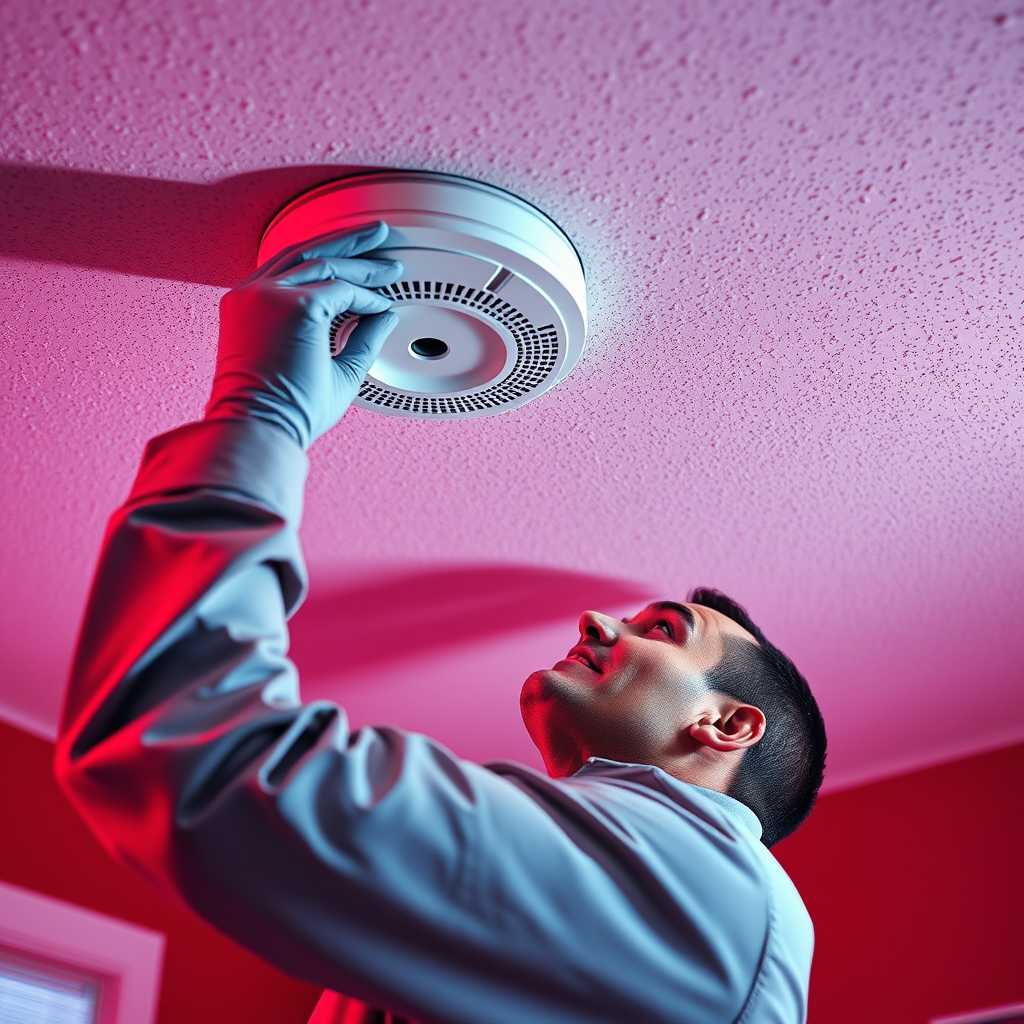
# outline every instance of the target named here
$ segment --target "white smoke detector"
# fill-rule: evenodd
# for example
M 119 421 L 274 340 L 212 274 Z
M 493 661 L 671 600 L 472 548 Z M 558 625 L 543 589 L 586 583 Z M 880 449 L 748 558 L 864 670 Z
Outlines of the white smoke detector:
M 586 276 L 578 251 L 557 224 L 533 205 L 496 186 L 456 175 L 414 169 L 355 174 L 325 183 L 290 200 L 273 218 L 260 240 L 256 266 L 294 245 L 376 220 L 385 220 L 391 229 L 385 245 L 371 255 L 400 259 L 405 269 L 400 281 L 374 290 L 389 297 L 400 318 L 362 384 L 354 405 L 390 415 L 437 419 L 462 419 L 511 411 L 539 397 L 563 380 L 579 362 L 587 340 Z M 332 353 L 340 352 L 359 317 L 345 312 L 330 324 Z

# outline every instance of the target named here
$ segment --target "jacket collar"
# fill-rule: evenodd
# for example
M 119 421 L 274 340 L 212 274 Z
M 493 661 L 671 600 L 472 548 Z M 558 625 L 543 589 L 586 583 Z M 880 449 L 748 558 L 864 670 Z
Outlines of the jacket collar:
M 654 778 L 656 785 L 683 800 L 691 798 L 695 789 L 699 791 L 700 796 L 710 799 L 721 807 L 735 825 L 748 831 L 759 842 L 763 834 L 762 824 L 753 810 L 737 799 L 715 790 L 677 779 L 656 765 L 624 762 L 601 757 L 590 757 L 571 777 L 602 775 L 614 775 L 620 778 L 629 778 L 642 783 L 648 783 Z

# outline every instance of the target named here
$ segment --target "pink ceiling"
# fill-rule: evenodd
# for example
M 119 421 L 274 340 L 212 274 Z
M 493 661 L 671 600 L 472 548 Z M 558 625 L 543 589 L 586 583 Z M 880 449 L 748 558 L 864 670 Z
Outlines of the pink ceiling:
M 380 722 L 431 733 L 466 757 L 540 763 L 518 716 L 520 682 L 569 650 L 585 607 L 621 614 L 704 583 L 732 593 L 799 666 L 817 692 L 831 735 L 828 790 L 1024 738 L 1022 594 L 1022 333 L 1024 7 L 982 2 L 515 3 L 141 3 L 37 4 L 22 0 L 6 7 L 2 90 L 2 471 L 6 522 L 0 714 L 43 735 L 53 735 L 72 645 L 106 518 L 126 494 L 146 438 L 201 415 L 214 363 L 219 295 L 250 272 L 259 233 L 276 208 L 302 188 L 363 167 L 411 167 L 450 171 L 510 188 L 549 212 L 575 240 L 587 267 L 592 334 L 582 365 L 552 393 L 513 414 L 448 424 L 397 419 L 354 409 L 314 448 L 303 535 L 313 592 L 292 627 L 306 697 L 334 697 L 357 724 Z

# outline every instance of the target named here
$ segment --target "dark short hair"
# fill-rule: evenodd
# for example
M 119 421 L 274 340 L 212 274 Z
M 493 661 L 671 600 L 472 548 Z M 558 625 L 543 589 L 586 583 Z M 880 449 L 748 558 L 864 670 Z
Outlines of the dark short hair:
M 699 587 L 690 591 L 687 601 L 712 608 L 732 619 L 754 636 L 760 647 L 741 637 L 725 636 L 725 652 L 718 664 L 705 675 L 707 686 L 760 709 L 767 719 L 763 738 L 744 752 L 739 769 L 727 793 L 753 809 L 763 826 L 762 843 L 769 848 L 796 830 L 808 816 L 818 796 L 825 769 L 827 741 L 823 717 L 807 683 L 792 661 L 767 639 L 742 606 L 715 588 Z

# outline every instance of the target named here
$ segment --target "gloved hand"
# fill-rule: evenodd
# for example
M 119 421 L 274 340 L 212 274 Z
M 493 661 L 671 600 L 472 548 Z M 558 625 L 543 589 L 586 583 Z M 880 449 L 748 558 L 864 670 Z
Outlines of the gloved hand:
M 397 282 L 404 269 L 399 261 L 351 257 L 378 249 L 390 233 L 388 225 L 381 220 L 368 227 L 323 236 L 280 253 L 262 265 L 250 278 L 224 295 L 220 303 L 220 334 L 215 376 L 204 416 L 215 418 L 255 417 L 286 429 L 305 450 L 343 417 L 399 316 L 389 311 L 392 301 L 369 289 Z M 361 317 L 338 357 L 331 358 L 329 328 L 334 317 L 349 309 Z

